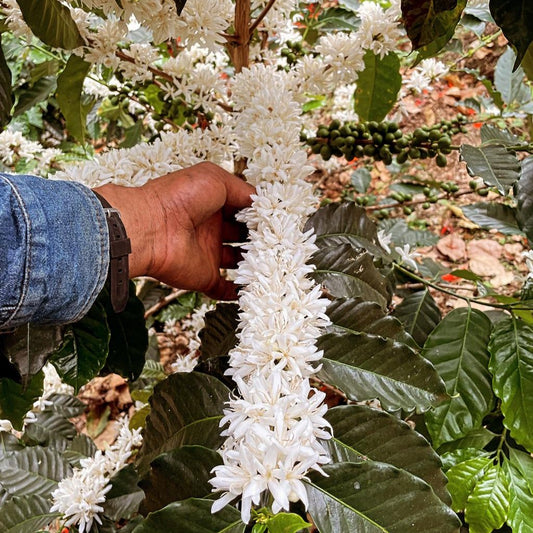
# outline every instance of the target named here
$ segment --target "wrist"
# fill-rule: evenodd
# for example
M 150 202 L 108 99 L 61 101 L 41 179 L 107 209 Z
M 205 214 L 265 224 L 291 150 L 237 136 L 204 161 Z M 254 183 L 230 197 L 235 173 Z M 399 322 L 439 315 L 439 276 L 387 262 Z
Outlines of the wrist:
M 109 184 L 93 189 L 115 208 L 119 211 L 121 219 L 131 243 L 131 253 L 129 257 L 129 277 L 133 278 L 143 275 L 149 275 L 153 267 L 153 246 L 156 236 L 156 218 L 150 210 L 150 203 L 146 197 L 146 191 L 141 187 L 137 188 L 120 186 L 112 184 Z

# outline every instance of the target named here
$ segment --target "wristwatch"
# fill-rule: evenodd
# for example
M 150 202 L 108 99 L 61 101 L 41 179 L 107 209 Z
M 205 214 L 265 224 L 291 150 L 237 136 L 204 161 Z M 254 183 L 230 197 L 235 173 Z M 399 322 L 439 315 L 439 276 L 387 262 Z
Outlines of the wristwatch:
M 120 216 L 120 212 L 109 204 L 106 199 L 94 191 L 92 191 L 97 197 L 103 206 L 109 231 L 110 255 L 109 272 L 108 277 L 110 284 L 110 289 L 111 303 L 115 313 L 121 313 L 125 308 L 128 300 L 129 290 L 129 267 L 128 256 L 131 252 L 131 242 L 127 235 L 126 231 Z

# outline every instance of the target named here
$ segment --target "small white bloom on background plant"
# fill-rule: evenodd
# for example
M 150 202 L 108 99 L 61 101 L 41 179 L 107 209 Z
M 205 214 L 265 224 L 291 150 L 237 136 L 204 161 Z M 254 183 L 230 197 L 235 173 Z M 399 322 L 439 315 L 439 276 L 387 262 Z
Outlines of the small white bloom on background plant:
M 399 255 L 400 259 L 400 263 L 418 272 L 418 265 L 415 258 L 421 255 L 418 252 L 411 250 L 411 246 L 408 244 L 406 244 L 402 247 L 394 247 L 395 252 Z
M 52 493 L 52 505 L 50 512 L 60 512 L 66 521 L 64 526 L 76 525 L 80 533 L 90 532 L 93 523 L 102 524 L 99 514 L 104 511 L 102 506 L 111 487 L 109 479 L 120 470 L 125 467 L 134 449 L 142 444 L 141 429 L 131 431 L 128 426 L 129 420 L 127 416 L 119 420 L 120 428 L 116 441 L 103 452 L 99 450 L 94 456 L 80 460 L 80 468 L 75 468 L 72 475 L 60 481 L 57 488 Z
M 386 234 L 384 230 L 378 230 L 377 235 L 378 241 L 380 245 L 387 253 L 391 253 L 390 245 L 392 238 L 391 234 Z
M 14 429 L 11 422 L 9 420 L 1 419 L 0 420 L 0 433 L 4 432 L 8 433 L 12 433 Z
M 524 257 L 525 261 L 527 267 L 529 272 L 528 271 L 527 279 L 533 279 L 533 250 L 530 250 L 522 252 L 522 256 Z
M 406 89 L 411 91 L 415 94 L 419 94 L 430 89 L 431 85 L 431 79 L 423 73 L 416 70 L 411 73 L 411 75 L 407 78 L 405 78 L 402 82 Z
M 382 58 L 390 52 L 397 50 L 397 44 L 402 35 L 402 32 L 398 23 L 398 13 L 396 7 L 385 11 L 381 6 L 370 0 L 361 3 L 357 13 L 361 20 L 361 24 L 357 34 L 363 48 L 371 50 Z

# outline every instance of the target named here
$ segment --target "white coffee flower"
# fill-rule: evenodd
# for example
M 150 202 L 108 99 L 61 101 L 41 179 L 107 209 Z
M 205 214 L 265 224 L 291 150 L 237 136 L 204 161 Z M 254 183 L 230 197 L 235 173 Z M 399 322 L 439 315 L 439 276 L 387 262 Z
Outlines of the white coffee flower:
M 529 279 L 533 279 L 533 250 L 530 250 L 522 252 L 522 257 L 524 257 L 526 264 L 527 267 L 529 271 L 527 277 Z
M 408 244 L 406 244 L 402 247 L 395 247 L 394 249 L 400 257 L 400 264 L 403 264 L 408 267 L 418 272 L 418 265 L 414 258 L 421 256 L 421 254 L 415 251 L 411 251 L 411 246 Z
M 13 432 L 14 429 L 11 422 L 9 420 L 1 419 L 0 420 L 0 433 L 4 432 L 9 433 Z

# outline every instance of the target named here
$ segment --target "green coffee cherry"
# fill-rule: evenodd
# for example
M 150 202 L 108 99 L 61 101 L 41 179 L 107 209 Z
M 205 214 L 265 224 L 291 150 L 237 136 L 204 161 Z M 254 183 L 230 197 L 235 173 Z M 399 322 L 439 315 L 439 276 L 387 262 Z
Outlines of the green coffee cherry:
M 438 154 L 436 158 L 436 162 L 437 166 L 441 167 L 445 167 L 447 164 L 447 159 L 445 155 L 441 153 L 439 154 Z

